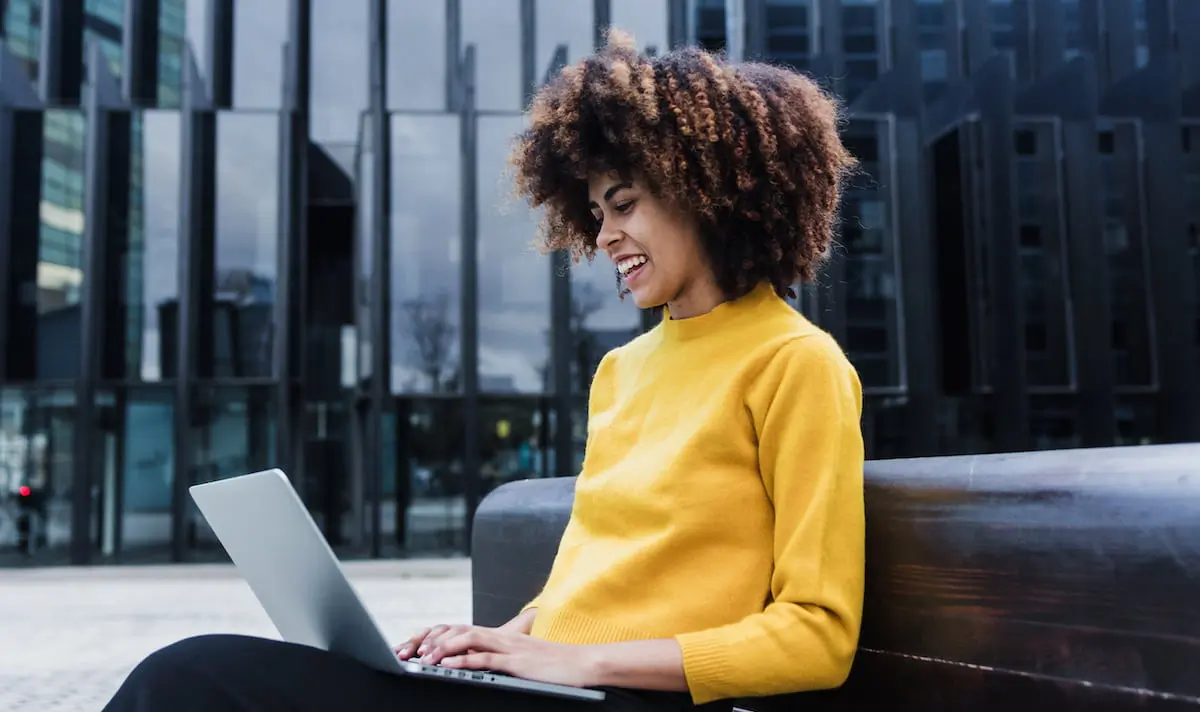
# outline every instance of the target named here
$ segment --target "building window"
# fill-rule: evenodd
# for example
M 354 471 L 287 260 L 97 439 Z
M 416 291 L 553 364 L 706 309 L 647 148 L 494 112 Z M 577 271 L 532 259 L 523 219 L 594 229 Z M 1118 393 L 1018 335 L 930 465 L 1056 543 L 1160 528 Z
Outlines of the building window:
M 1036 132 L 1028 129 L 1022 129 L 1015 132 L 1014 144 L 1017 155 L 1029 156 L 1036 155 L 1038 151 L 1038 145 Z

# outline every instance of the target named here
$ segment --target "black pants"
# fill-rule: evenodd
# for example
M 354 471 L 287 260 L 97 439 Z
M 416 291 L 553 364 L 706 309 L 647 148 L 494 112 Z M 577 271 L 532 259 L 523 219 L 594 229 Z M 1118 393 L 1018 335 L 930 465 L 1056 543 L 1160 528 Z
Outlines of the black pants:
M 309 647 L 260 638 L 230 635 L 211 635 L 186 639 L 151 654 L 133 670 L 103 712 L 277 712 L 438 711 L 469 712 L 473 710 L 539 712 L 662 712 L 693 709 L 687 694 L 609 690 L 605 702 L 583 702 L 379 672 L 346 657 Z

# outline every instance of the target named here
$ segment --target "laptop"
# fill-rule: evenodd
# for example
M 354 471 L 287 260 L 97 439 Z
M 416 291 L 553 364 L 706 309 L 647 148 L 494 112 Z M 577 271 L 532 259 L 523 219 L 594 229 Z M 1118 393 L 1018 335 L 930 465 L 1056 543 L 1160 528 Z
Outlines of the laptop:
M 487 671 L 458 670 L 400 660 L 355 591 L 339 561 L 284 473 L 276 468 L 189 487 L 193 500 L 284 640 L 342 654 L 380 671 L 586 701 L 605 700 L 604 691 L 537 682 Z

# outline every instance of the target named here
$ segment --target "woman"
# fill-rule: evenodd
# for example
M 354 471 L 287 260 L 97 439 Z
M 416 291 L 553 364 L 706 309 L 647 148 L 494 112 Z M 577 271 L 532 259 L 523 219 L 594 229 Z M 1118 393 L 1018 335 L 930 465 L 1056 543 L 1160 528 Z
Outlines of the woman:
M 134 671 L 108 707 L 109 711 L 434 709 L 543 710 L 680 710 L 703 706 L 729 710 L 731 699 L 835 687 L 848 676 L 860 628 L 864 572 L 863 454 L 859 379 L 836 343 L 783 300 L 793 284 L 811 279 L 830 246 L 843 179 L 854 163 L 837 136 L 837 106 L 810 81 L 785 69 L 756 64 L 733 66 L 696 48 L 681 49 L 656 59 L 639 55 L 627 36 L 613 32 L 604 50 L 565 70 L 534 99 L 530 126 L 519 138 L 513 156 L 517 187 L 533 206 L 544 208 L 545 246 L 590 258 L 601 251 L 616 265 L 618 289 L 644 308 L 662 308 L 662 324 L 603 358 L 591 385 L 588 443 L 573 513 L 542 594 L 504 627 L 442 626 L 417 634 L 396 653 L 453 668 L 488 669 L 540 681 L 609 689 L 607 703 L 579 703 L 385 675 L 322 651 L 254 638 L 212 635 L 183 641 L 151 655 Z

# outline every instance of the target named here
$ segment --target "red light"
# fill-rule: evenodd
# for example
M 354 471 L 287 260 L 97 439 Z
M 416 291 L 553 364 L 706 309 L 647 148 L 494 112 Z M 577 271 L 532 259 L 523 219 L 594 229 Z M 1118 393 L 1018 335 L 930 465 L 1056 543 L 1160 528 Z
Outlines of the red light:
M 23 497 L 27 497 L 31 495 L 31 490 L 29 486 L 22 485 L 18 489 L 18 494 Z

